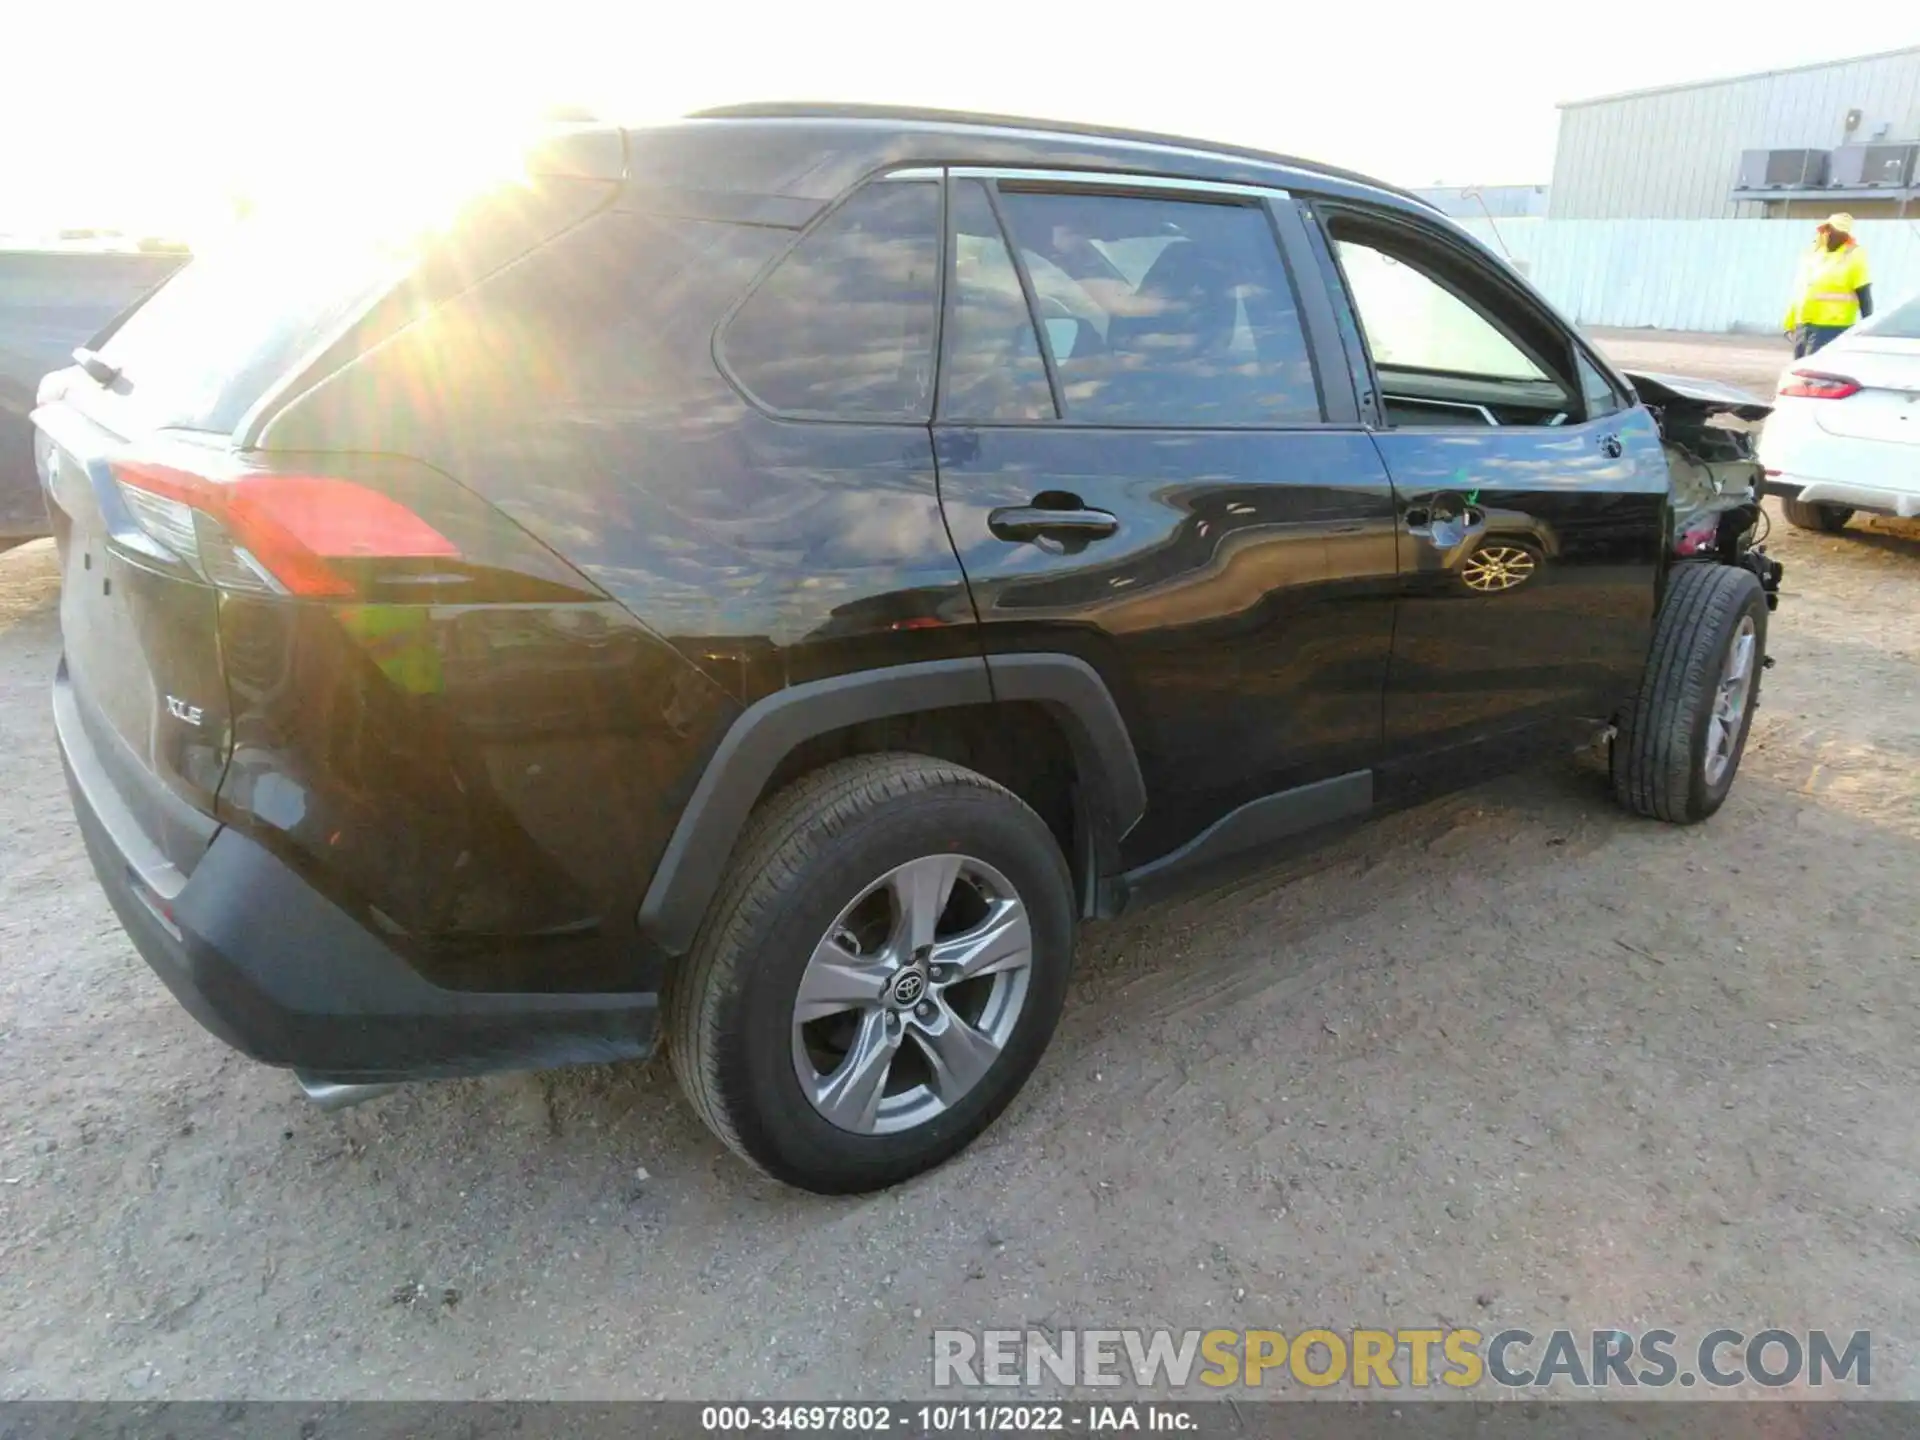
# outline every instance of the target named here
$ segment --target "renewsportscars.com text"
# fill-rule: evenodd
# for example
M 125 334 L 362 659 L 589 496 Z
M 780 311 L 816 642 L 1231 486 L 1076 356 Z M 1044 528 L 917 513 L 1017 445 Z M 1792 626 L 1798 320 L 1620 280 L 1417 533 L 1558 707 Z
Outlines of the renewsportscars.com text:
M 1042 1386 L 1168 1388 L 1350 1387 L 1363 1390 L 1455 1387 L 1659 1389 L 1669 1387 L 1868 1387 L 1871 1383 L 1871 1332 L 1714 1329 L 1690 1340 L 1669 1329 L 1530 1332 L 1434 1328 L 1309 1329 L 1289 1334 L 1276 1330 L 934 1330 L 932 1338 L 933 1384 L 937 1387 Z

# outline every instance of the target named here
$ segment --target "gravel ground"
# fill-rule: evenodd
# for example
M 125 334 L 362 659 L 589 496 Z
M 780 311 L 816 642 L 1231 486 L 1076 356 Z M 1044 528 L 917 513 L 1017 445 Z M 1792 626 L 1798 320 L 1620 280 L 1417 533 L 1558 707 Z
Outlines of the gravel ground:
M 1920 1398 L 1915 1016 L 1920 854 L 1920 527 L 1856 526 L 1836 538 L 1775 529 L 1791 592 L 1770 641 L 1776 658 L 1737 791 L 1714 822 L 1687 831 L 1634 820 L 1609 807 L 1593 765 L 1567 764 L 1450 797 L 1218 891 L 1087 932 L 1063 1029 L 1026 1094 L 977 1147 L 941 1172 L 877 1198 L 826 1202 L 758 1181 L 695 1125 L 660 1063 L 417 1087 L 333 1118 L 308 1108 L 287 1076 L 235 1057 L 182 1013 L 125 942 L 85 863 L 55 760 L 44 689 L 57 654 L 54 556 L 40 543 L 0 562 L 0 1392 L 12 1397 L 604 1397 L 742 1394 L 842 1397 L 927 1393 L 933 1324 L 1580 1327 L 1872 1327 L 1875 1392 Z M 1639 335 L 1604 340 L 1633 363 L 1769 380 L 1779 346 Z

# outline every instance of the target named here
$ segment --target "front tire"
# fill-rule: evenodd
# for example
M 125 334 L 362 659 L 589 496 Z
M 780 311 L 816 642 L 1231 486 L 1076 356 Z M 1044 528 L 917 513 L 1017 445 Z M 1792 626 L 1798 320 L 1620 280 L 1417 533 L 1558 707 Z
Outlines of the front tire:
M 1618 727 L 1611 754 L 1611 787 L 1618 802 L 1635 813 L 1675 823 L 1697 823 L 1722 806 L 1736 775 L 1759 694 L 1768 616 L 1765 594 L 1757 577 L 1748 570 L 1706 562 L 1676 565 L 1661 606 L 1641 685 Z
M 1827 533 L 1836 533 L 1843 529 L 1855 511 L 1850 507 L 1821 502 L 1808 502 L 1795 499 L 1783 499 L 1782 506 L 1785 517 L 1790 524 L 1798 528 Z
M 986 1128 L 1021 1089 L 1051 1037 L 1067 991 L 1074 936 L 1073 888 L 1059 847 L 1041 818 L 1004 787 L 960 766 L 916 755 L 889 754 L 839 761 L 797 781 L 761 807 L 744 835 L 698 937 L 667 988 L 665 1026 L 671 1064 L 696 1112 L 728 1147 L 776 1179 L 819 1193 L 860 1193 L 896 1184 L 948 1160 Z

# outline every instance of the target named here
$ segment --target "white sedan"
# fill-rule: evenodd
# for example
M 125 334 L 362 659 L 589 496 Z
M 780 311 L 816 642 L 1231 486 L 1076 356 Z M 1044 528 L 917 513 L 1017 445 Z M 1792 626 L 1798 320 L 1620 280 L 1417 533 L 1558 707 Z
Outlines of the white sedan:
M 1783 497 L 1787 521 L 1802 528 L 1837 532 L 1855 512 L 1905 517 L 1920 517 L 1920 295 L 1896 308 L 1876 315 L 1785 370 L 1759 442 L 1759 459 L 1765 471 L 1764 492 Z

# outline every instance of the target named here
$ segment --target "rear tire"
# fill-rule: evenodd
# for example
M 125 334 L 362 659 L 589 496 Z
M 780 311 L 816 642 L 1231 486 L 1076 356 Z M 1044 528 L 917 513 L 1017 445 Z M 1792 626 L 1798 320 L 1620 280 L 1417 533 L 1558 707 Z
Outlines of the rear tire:
M 1798 528 L 1833 534 L 1843 529 L 1855 511 L 1850 507 L 1821 502 L 1807 502 L 1796 499 L 1784 499 L 1782 503 L 1783 512 L 1788 522 Z
M 1624 714 L 1611 749 L 1611 782 L 1616 800 L 1634 813 L 1675 823 L 1696 823 L 1717 812 L 1732 787 L 1758 700 L 1768 615 L 1765 594 L 1756 575 L 1747 570 L 1712 563 L 1686 563 L 1675 566 L 1659 613 L 1640 688 Z
M 671 1064 L 696 1112 L 733 1151 L 778 1180 L 820 1193 L 860 1193 L 896 1184 L 952 1158 L 994 1120 L 1025 1083 L 1056 1027 L 1071 969 L 1075 914 L 1070 874 L 1051 831 L 1020 798 L 976 772 L 923 756 L 888 753 L 837 762 L 799 780 L 762 805 L 743 836 L 694 945 L 669 982 L 664 1025 Z M 1025 928 L 988 963 L 986 941 L 997 914 L 1024 920 Z M 913 905 L 914 880 L 931 868 L 933 904 Z M 866 1055 L 883 1078 L 858 1092 Z M 822 973 L 843 987 L 822 991 Z

